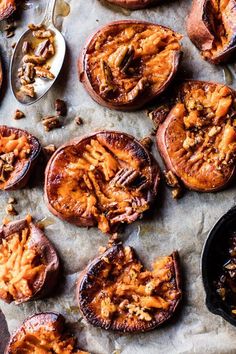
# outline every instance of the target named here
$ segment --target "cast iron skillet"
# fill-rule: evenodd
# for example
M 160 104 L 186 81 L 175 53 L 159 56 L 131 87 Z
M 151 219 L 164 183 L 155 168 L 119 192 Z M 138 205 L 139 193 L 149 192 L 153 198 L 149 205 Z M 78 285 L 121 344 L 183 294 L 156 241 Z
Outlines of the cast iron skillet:
M 214 288 L 213 281 L 217 279 L 217 276 L 222 268 L 222 266 L 229 258 L 229 236 L 232 236 L 232 233 L 236 231 L 236 206 L 231 209 L 219 219 L 210 232 L 206 241 L 203 249 L 201 265 L 202 269 L 202 274 L 203 284 L 205 289 L 206 295 L 206 305 L 210 312 L 214 314 L 219 315 L 227 321 L 236 327 L 236 317 L 231 316 L 231 311 L 230 304 L 222 300 Z

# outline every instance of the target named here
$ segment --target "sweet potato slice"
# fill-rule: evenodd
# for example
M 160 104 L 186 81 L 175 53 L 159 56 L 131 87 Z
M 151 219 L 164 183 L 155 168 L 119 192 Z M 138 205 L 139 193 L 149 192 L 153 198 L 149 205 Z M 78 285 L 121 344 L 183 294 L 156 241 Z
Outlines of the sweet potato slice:
M 147 7 L 157 4 L 160 1 L 158 0 L 107 0 L 107 2 L 117 5 L 121 6 L 121 7 L 133 10 L 146 8 Z
M 16 9 L 16 7 L 15 0 L 0 0 L 0 20 L 2 20 L 9 17 Z
M 124 133 L 112 131 L 100 131 L 88 136 L 73 140 L 57 150 L 48 162 L 45 175 L 45 197 L 49 210 L 55 215 L 62 219 L 80 226 L 97 226 L 104 232 L 112 232 L 122 223 L 131 223 L 142 216 L 144 211 L 148 210 L 156 195 L 160 177 L 158 166 L 144 146 L 133 137 Z
M 25 302 L 37 298 L 45 297 L 53 288 L 56 283 L 59 269 L 59 260 L 57 254 L 52 245 L 41 230 L 28 218 L 12 222 L 0 227 L 0 298 L 9 303 L 13 301 L 17 304 Z
M 101 28 L 89 38 L 86 44 L 79 60 L 79 73 L 81 81 L 90 95 L 96 102 L 109 108 L 120 110 L 130 110 L 137 109 L 141 107 L 164 91 L 170 83 L 176 72 L 179 64 L 181 49 L 180 40 L 182 36 L 166 27 L 146 22 L 134 20 L 112 22 Z
M 14 354 L 18 353 L 31 354 L 46 354 L 50 353 L 61 354 L 89 354 L 89 353 L 76 348 L 76 338 L 71 335 L 67 330 L 64 317 L 60 314 L 51 312 L 46 312 L 33 315 L 24 321 L 21 327 L 13 334 L 5 351 L 5 354 Z
M 183 183 L 187 188 L 202 192 L 207 192 L 216 191 L 225 187 L 233 178 L 235 171 L 236 143 L 236 124 L 235 91 L 228 87 L 217 83 L 196 81 L 186 81 L 179 89 L 179 95 L 176 104 L 173 106 L 164 122 L 158 128 L 156 137 L 158 149 L 162 156 L 168 170 L 171 170 Z
M 215 64 L 226 62 L 236 50 L 236 0 L 193 0 L 191 11 L 187 19 L 187 29 L 188 35 L 191 40 L 201 52 L 203 58 Z
M 41 146 L 38 140 L 33 136 L 27 132 L 23 130 L 15 128 L 2 125 L 0 128 L 0 190 L 6 190 L 23 188 L 27 183 L 33 168 L 41 151 Z
M 77 285 L 77 300 L 83 315 L 92 325 L 106 329 L 114 330 L 124 332 L 144 332 L 153 329 L 167 321 L 174 313 L 181 299 L 181 289 L 178 253 L 174 252 L 169 256 L 159 258 L 154 262 L 152 271 L 146 271 L 138 259 L 134 251 L 131 247 L 125 247 L 121 244 L 117 244 L 96 259 L 82 272 Z

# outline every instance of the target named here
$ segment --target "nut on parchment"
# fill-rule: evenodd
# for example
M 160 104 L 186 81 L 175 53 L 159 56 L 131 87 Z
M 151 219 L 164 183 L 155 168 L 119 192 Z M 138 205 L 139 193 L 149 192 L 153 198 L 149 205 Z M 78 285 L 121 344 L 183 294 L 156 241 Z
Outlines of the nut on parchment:
M 66 103 L 65 101 L 60 99 L 56 99 L 55 104 L 55 109 L 58 116 L 66 116 L 67 112 L 67 108 Z
M 54 129 L 61 127 L 61 124 L 59 118 L 56 116 L 47 116 L 42 119 L 42 123 L 44 127 L 47 132 Z
M 82 125 L 83 123 L 83 119 L 81 117 L 77 116 L 76 118 L 75 116 L 75 123 L 78 125 Z
M 16 120 L 18 120 L 24 118 L 25 116 L 24 112 L 21 111 L 17 109 L 15 112 L 13 119 L 14 118 Z
M 13 203 L 9 203 L 9 205 L 8 203 L 5 210 L 8 215 L 18 215 L 18 213 L 15 208 L 14 209 Z

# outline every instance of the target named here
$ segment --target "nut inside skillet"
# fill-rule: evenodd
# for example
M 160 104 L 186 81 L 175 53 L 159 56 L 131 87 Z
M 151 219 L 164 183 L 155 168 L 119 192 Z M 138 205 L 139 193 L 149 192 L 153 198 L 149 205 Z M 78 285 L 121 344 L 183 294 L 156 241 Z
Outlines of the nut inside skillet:
M 102 255 L 93 261 L 82 273 L 79 279 L 77 287 L 77 300 L 83 315 L 90 323 L 101 328 L 115 330 L 123 332 L 138 332 L 150 330 L 158 326 L 169 319 L 174 313 L 180 301 L 181 296 L 180 275 L 179 271 L 178 254 L 175 252 L 169 256 L 159 258 L 154 261 L 152 271 L 145 270 L 142 264 L 138 259 L 134 251 L 131 247 L 124 247 L 121 243 L 109 249 Z
M 0 227 L 0 298 L 9 303 L 13 301 L 17 304 L 36 298 L 44 296 L 50 292 L 56 283 L 59 267 L 59 261 L 56 253 L 53 247 L 41 230 L 31 222 L 31 217 L 9 223 Z
M 4 126 L 0 126 L 0 189 L 8 190 L 9 189 L 17 189 L 25 186 L 27 182 L 33 167 L 39 155 L 41 148 L 39 141 L 33 136 L 27 132 L 23 130 L 15 128 Z
M 97 102 L 110 108 L 121 109 L 135 109 L 140 107 L 162 92 L 167 86 L 171 80 L 177 69 L 180 57 L 181 47 L 180 43 L 181 35 L 168 28 L 158 25 L 145 22 L 134 21 L 120 21 L 109 24 L 99 30 L 86 44 L 79 63 L 80 78 L 83 83 L 90 94 Z
M 236 50 L 236 0 L 194 0 L 192 6 L 190 13 L 187 20 L 187 31 L 189 36 L 192 41 L 201 51 L 202 57 L 216 64 L 227 61 Z
M 170 111 L 165 120 L 159 127 L 157 133 L 157 145 L 168 169 L 178 176 L 188 188 L 200 191 L 215 191 L 223 188 L 233 179 L 235 170 L 236 144 L 236 120 L 235 91 L 226 86 L 209 82 L 189 81 L 181 85 L 178 91 L 178 97 L 177 102 Z
M 45 313 L 40 313 L 32 316 L 25 320 L 22 325 L 12 336 L 4 354 L 14 354 L 18 353 L 31 354 L 46 354 L 50 353 L 59 354 L 89 354 L 89 353 L 76 348 L 76 338 L 71 335 L 67 330 L 64 317 L 56 313 L 49 312 Z
M 157 189 L 160 177 L 159 168 L 149 152 L 133 137 L 124 133 L 108 131 L 101 131 L 80 139 L 76 139 L 58 149 L 54 154 L 48 164 L 45 176 L 45 196 L 48 207 L 55 215 L 79 226 L 97 226 L 104 232 L 112 232 L 122 223 L 131 223 L 142 216 L 143 212 L 148 210 L 157 193 Z

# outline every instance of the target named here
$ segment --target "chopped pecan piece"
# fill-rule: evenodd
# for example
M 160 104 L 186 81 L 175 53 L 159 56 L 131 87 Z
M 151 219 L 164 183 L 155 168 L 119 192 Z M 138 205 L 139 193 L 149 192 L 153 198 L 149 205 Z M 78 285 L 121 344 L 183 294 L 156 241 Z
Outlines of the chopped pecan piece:
M 46 60 L 44 57 L 40 56 L 38 56 L 26 54 L 23 58 L 23 62 L 26 63 L 31 63 L 36 65 L 40 65 L 45 64 Z
M 53 80 L 55 77 L 53 73 L 49 70 L 43 67 L 37 66 L 35 66 L 35 75 L 40 78 L 45 78 L 51 80 Z
M 60 99 L 56 99 L 55 104 L 55 109 L 58 116 L 66 116 L 67 112 L 67 107 L 66 102 Z
M 21 111 L 17 109 L 15 112 L 14 117 L 15 120 L 18 120 L 24 118 L 25 116 L 24 112 Z
M 138 259 L 134 251 L 131 247 L 125 247 L 120 243 L 111 248 L 94 260 L 84 271 L 79 279 L 77 287 L 77 300 L 83 315 L 87 321 L 94 325 L 102 328 L 124 332 L 144 332 L 152 329 L 160 325 L 168 319 L 172 317 L 181 299 L 180 270 L 179 272 L 178 253 L 174 252 L 169 256 L 159 258 L 154 262 L 152 271 L 145 270 L 142 264 Z
M 6 213 L 9 215 L 18 215 L 18 213 L 12 204 L 13 203 L 9 203 L 8 205 L 7 203 L 6 209 Z
M 44 53 L 47 48 L 48 50 L 48 48 L 50 44 L 51 43 L 49 39 L 45 39 L 47 40 L 42 41 L 36 48 L 34 52 L 35 56 L 43 56 Z
M 78 125 L 82 125 L 83 123 L 83 119 L 81 117 L 77 116 L 76 118 L 75 116 L 75 123 Z
M 152 145 L 153 143 L 152 139 L 148 136 L 149 137 L 146 137 L 140 140 L 140 142 L 147 150 L 151 150 Z
M 59 118 L 56 116 L 47 116 L 42 119 L 42 123 L 46 131 L 49 131 L 54 129 L 57 128 L 61 127 L 61 124 Z
M 36 38 L 40 39 L 49 38 L 53 36 L 53 32 L 50 30 L 39 29 L 39 30 L 32 31 L 32 35 Z
M 20 91 L 27 96 L 32 97 L 30 98 L 34 98 L 36 95 L 36 93 L 33 85 L 29 84 L 25 83 L 27 84 L 23 84 L 25 85 L 21 86 Z
M 24 55 L 28 54 L 31 48 L 31 44 L 27 41 L 24 41 L 22 47 L 22 52 Z

